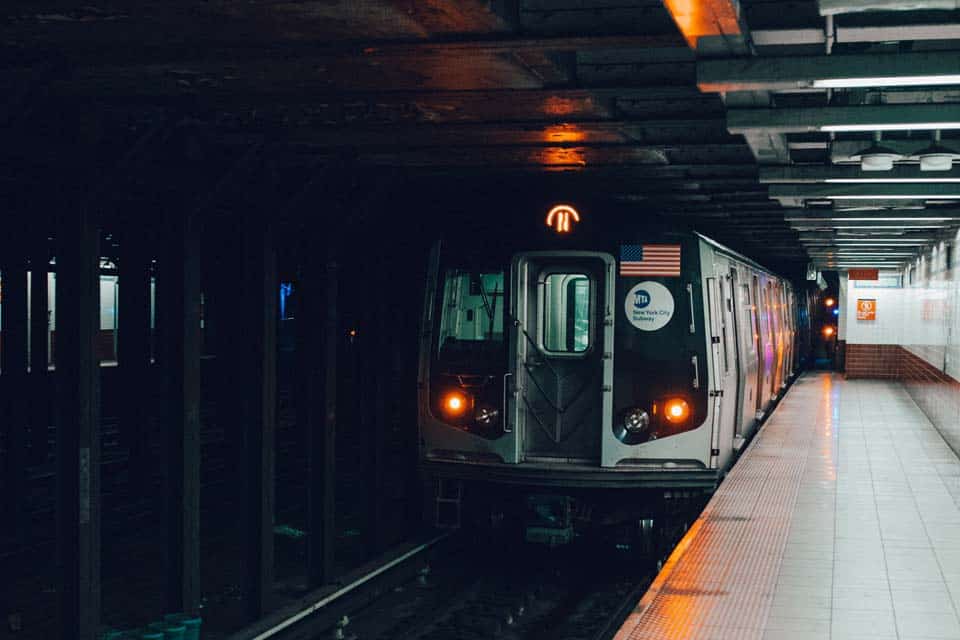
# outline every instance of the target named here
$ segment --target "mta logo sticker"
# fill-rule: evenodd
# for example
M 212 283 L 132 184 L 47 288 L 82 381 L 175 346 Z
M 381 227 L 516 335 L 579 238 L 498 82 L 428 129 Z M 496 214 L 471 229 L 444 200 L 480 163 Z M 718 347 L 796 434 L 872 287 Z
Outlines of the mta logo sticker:
M 627 319 L 631 325 L 642 331 L 656 331 L 666 326 L 674 314 L 675 302 L 670 290 L 661 283 L 653 281 L 644 281 L 632 287 L 628 292 L 624 301 L 624 309 Z

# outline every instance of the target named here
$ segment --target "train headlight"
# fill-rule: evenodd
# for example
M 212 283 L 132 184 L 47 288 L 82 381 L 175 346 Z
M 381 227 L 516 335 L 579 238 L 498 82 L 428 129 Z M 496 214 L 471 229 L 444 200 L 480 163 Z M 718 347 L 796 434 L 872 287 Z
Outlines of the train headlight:
M 448 417 L 460 417 L 464 415 L 468 408 L 468 399 L 466 395 L 459 391 L 450 391 L 443 396 L 441 406 L 443 413 Z
M 688 404 L 685 400 L 678 398 L 669 399 L 664 405 L 663 415 L 667 422 L 674 424 L 684 423 L 690 415 L 690 408 Z
M 485 405 L 479 405 L 474 415 L 474 418 L 477 424 L 485 427 L 495 424 L 499 416 L 499 411 L 491 406 L 483 404 Z
M 631 434 L 637 434 L 646 431 L 650 425 L 650 415 L 644 410 L 639 408 L 635 408 L 628 411 L 624 416 L 624 429 Z

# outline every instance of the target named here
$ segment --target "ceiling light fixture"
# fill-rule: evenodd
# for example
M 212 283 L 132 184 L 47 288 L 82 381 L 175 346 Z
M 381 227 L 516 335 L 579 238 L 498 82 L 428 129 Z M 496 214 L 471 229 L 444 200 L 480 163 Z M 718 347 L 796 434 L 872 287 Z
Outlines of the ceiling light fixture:
M 887 183 L 894 184 L 917 183 L 960 183 L 960 178 L 946 177 L 941 178 L 827 178 L 822 181 L 826 183 L 845 184 L 870 184 Z
M 960 190 L 958 193 L 950 194 L 885 194 L 881 195 L 869 194 L 847 194 L 827 195 L 823 196 L 832 200 L 955 200 L 960 199 Z
M 874 246 L 901 245 L 910 245 L 921 246 L 929 244 L 934 241 L 931 239 L 895 239 L 891 238 L 885 239 L 855 238 L 834 238 L 832 239 L 824 239 L 820 244 L 841 244 L 852 245 L 861 247 Z
M 798 225 L 794 228 L 803 229 L 816 227 L 820 227 L 832 229 L 866 230 L 879 230 L 906 229 L 938 229 L 947 227 L 947 224 L 935 225 L 920 225 L 906 224 L 895 227 L 879 225 L 838 225 L 830 224 L 828 225 Z
M 946 121 L 942 122 L 893 123 L 855 124 L 820 125 L 819 130 L 825 132 L 849 132 L 882 131 L 937 130 L 935 129 L 947 130 L 960 129 L 960 122 L 956 121 Z
M 910 159 L 919 159 L 921 171 L 950 171 L 952 168 L 952 163 L 955 158 L 960 158 L 960 155 L 954 150 L 940 144 L 941 140 L 941 134 L 940 130 L 934 130 L 932 137 L 932 141 L 930 145 L 912 155 Z
M 784 218 L 788 222 L 805 222 L 838 221 L 923 221 L 939 222 L 958 219 L 955 217 L 927 217 L 905 216 L 890 216 L 848 217 L 808 217 L 793 216 Z
M 813 81 L 813 86 L 817 88 L 870 88 L 883 86 L 887 87 L 910 86 L 926 86 L 960 84 L 960 75 L 942 74 L 934 75 L 896 76 L 886 76 L 855 78 L 841 78 L 819 79 Z
M 873 144 L 869 147 L 860 151 L 851 157 L 855 159 L 859 157 L 862 171 L 889 171 L 893 169 L 894 161 L 903 159 L 902 155 L 891 149 L 880 145 L 882 134 L 880 131 L 875 131 Z

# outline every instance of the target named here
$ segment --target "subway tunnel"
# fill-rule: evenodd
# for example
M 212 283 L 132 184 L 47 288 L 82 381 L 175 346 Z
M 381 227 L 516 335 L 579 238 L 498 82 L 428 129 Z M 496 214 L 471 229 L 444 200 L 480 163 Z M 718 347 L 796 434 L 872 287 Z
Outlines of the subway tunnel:
M 960 205 L 960 7 L 953 0 L 325 0 L 248 2 L 8 0 L 0 10 L 0 571 L 0 638 L 616 637 L 621 638 L 960 638 L 960 300 L 955 257 Z

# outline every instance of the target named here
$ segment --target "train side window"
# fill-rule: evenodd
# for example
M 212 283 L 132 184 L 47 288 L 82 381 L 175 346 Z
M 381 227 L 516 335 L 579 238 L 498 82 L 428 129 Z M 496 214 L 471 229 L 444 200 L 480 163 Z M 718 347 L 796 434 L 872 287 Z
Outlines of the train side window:
M 752 348 L 752 343 L 756 340 L 754 322 L 754 318 L 750 294 L 750 287 L 746 284 L 741 284 L 740 287 L 741 292 L 742 308 L 746 312 L 746 318 L 744 321 L 744 325 L 748 326 L 749 338 Z
M 543 279 L 542 336 L 543 348 L 549 352 L 579 354 L 588 350 L 590 342 L 590 315 L 591 281 L 587 275 L 580 273 L 551 273 Z

